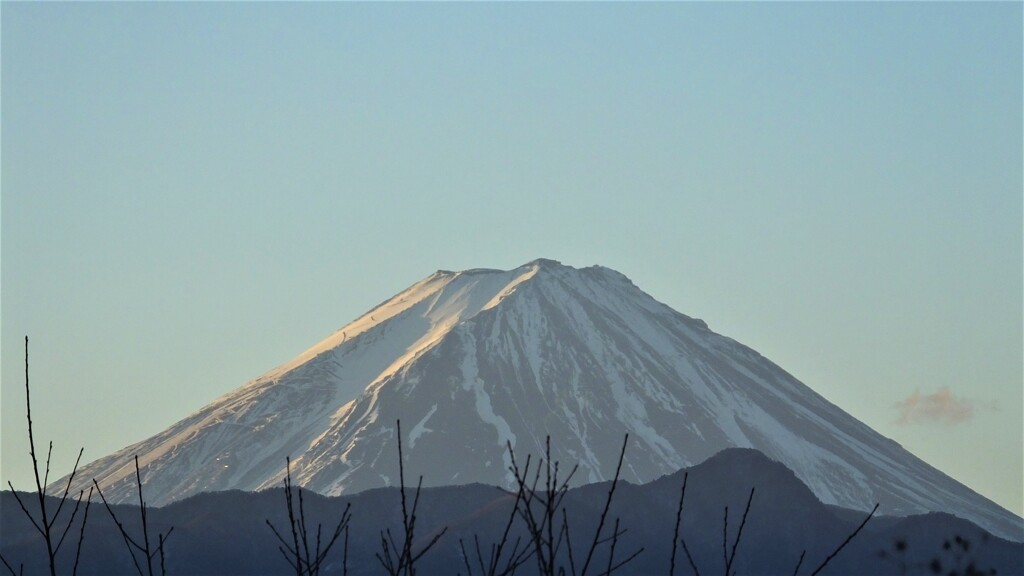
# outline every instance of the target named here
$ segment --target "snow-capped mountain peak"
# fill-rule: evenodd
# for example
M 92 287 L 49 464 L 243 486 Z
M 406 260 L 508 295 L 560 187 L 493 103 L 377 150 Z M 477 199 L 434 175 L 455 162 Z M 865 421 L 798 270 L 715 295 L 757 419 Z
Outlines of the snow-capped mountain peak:
M 126 462 L 136 453 L 145 469 L 148 496 L 159 504 L 203 491 L 231 489 L 259 490 L 279 485 L 285 457 L 292 457 L 295 483 L 323 493 L 336 494 L 390 484 L 397 476 L 394 421 L 402 419 L 407 468 L 423 475 L 427 485 L 479 482 L 509 486 L 507 441 L 521 454 L 539 454 L 549 434 L 558 461 L 579 464 L 578 483 L 610 478 L 624 433 L 631 436 L 623 477 L 645 482 L 701 461 L 728 447 L 755 448 L 792 469 L 825 503 L 867 509 L 877 501 L 889 515 L 941 510 L 965 517 L 1000 535 L 1022 539 L 1020 519 L 936 470 L 833 405 L 761 355 L 655 300 L 618 272 L 598 266 L 578 269 L 542 258 L 508 271 L 484 269 L 435 272 L 359 317 L 291 361 L 225 395 L 161 433 L 86 466 L 79 478 L 96 478 L 115 499 L 129 500 L 133 486 Z

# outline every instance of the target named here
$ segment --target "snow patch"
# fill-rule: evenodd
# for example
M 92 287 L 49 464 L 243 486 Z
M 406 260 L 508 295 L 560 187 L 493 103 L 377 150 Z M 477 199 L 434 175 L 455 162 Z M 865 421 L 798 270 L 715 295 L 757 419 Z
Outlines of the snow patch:
M 410 449 L 414 448 L 417 439 L 425 433 L 433 432 L 434 431 L 425 427 L 426 422 L 433 416 L 439 406 L 435 403 L 428 412 L 412 430 L 409 434 L 408 443 Z
M 516 437 L 506 420 L 494 412 L 490 396 L 484 387 L 484 383 L 479 377 L 477 359 L 476 340 L 468 330 L 460 330 L 459 333 L 462 339 L 464 353 L 461 366 L 462 376 L 462 386 L 464 390 L 473 392 L 475 400 L 476 411 L 481 420 L 495 428 L 498 435 L 498 445 L 502 450 L 506 470 L 511 466 L 511 456 L 505 449 L 507 440 L 514 449 L 516 445 Z M 510 469 L 506 474 L 506 482 L 512 483 L 516 480 Z

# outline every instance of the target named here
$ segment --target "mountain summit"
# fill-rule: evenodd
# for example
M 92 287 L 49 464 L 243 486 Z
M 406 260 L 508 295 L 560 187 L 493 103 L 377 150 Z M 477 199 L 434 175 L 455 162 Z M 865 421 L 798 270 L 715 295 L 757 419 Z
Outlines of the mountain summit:
M 578 463 L 577 484 L 611 478 L 624 434 L 631 435 L 622 477 L 642 483 L 702 461 L 727 447 L 751 447 L 788 466 L 825 503 L 866 510 L 879 501 L 883 513 L 901 515 L 941 510 L 969 519 L 1000 536 L 1022 540 L 1022 520 L 932 467 L 830 403 L 761 355 L 655 300 L 617 271 L 598 266 L 578 269 L 542 258 L 511 270 L 438 271 L 397 294 L 289 362 L 227 394 L 159 434 L 91 463 L 78 473 L 83 482 L 96 478 L 110 498 L 129 502 L 135 493 L 131 457 L 138 455 L 150 501 L 159 505 L 200 492 L 231 489 L 258 490 L 279 486 L 289 456 L 295 483 L 324 494 L 347 493 L 397 483 L 395 421 L 401 418 L 407 468 L 430 485 L 481 483 L 511 486 L 506 441 L 522 456 L 542 453 L 545 437 L 551 435 L 553 458 L 567 465 Z

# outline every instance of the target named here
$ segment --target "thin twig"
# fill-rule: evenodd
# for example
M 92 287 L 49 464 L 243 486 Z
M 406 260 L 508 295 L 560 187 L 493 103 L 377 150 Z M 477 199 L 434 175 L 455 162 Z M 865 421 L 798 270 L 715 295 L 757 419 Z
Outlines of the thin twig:
M 93 478 L 93 484 L 96 492 L 100 495 L 105 507 L 121 534 L 136 569 L 140 576 L 154 576 L 153 560 L 155 556 L 160 555 L 161 574 L 164 574 L 164 545 L 173 531 L 173 526 L 165 533 L 158 533 L 159 547 L 155 549 L 151 547 L 149 535 L 148 512 L 143 495 L 143 487 L 138 457 L 137 454 L 134 459 L 142 534 L 142 540 L 141 544 L 132 537 L 116 515 L 110 504 L 106 499 L 100 488 L 97 480 Z M 146 569 L 144 573 L 136 554 L 135 549 L 139 551 L 144 558 Z
M 62 534 L 58 541 L 54 551 L 56 555 L 59 551 L 68 533 L 72 527 L 75 518 L 79 510 L 82 501 L 83 491 L 78 496 L 75 501 L 75 506 Z
M 470 564 L 468 555 L 465 548 L 463 539 L 459 538 L 459 544 L 464 564 L 467 570 L 467 576 L 473 576 L 473 571 Z
M 570 524 L 566 510 L 563 506 L 562 510 L 564 531 L 565 531 L 566 540 L 571 543 L 571 537 Z M 566 548 L 570 566 L 571 574 L 576 575 L 576 566 L 571 544 Z
M 146 505 L 143 498 L 143 494 L 139 463 L 137 454 L 134 459 L 138 491 L 139 503 L 142 526 L 144 547 L 144 553 L 146 557 L 147 565 L 147 574 L 152 576 L 153 572 L 152 561 L 152 555 L 150 551 L 150 546 Z
M 612 540 L 610 546 L 607 569 L 604 574 L 611 574 L 614 562 L 614 555 L 619 533 L 619 518 L 616 518 L 613 533 Z
M 48 486 L 48 479 L 50 471 L 50 467 L 51 459 L 53 448 L 53 442 L 49 440 L 45 468 L 44 480 L 42 485 L 44 488 Z M 56 517 L 59 512 L 60 508 L 58 506 L 58 511 L 54 515 L 50 522 L 48 527 L 53 525 L 51 524 L 56 521 Z
M 61 532 L 55 528 L 64 506 L 68 499 L 71 484 L 77 471 L 84 450 L 80 450 L 64 491 L 57 499 L 57 507 L 53 513 L 48 512 L 46 491 L 49 481 L 53 451 L 53 442 L 48 442 L 45 464 L 42 480 L 40 478 L 40 469 L 35 447 L 33 420 L 32 422 L 29 362 L 29 338 L 25 336 L 25 375 L 26 417 L 29 442 L 29 453 L 32 461 L 34 478 L 39 508 L 39 519 L 30 513 L 26 505 L 10 482 L 7 483 L 22 511 L 45 542 L 49 571 L 52 576 L 57 576 L 57 555 L 77 516 L 84 492 L 80 492 L 75 502 L 75 508 Z M 54 543 L 58 532 L 60 532 L 60 538 Z M 25 567 L 21 566 L 22 573 Z
M 158 534 L 158 547 L 160 562 L 161 575 L 166 575 L 164 545 L 165 538 L 163 534 Z
M 0 555 L 0 560 L 10 573 L 13 576 L 19 576 L 19 573 L 14 570 L 14 569 L 2 555 Z M 23 574 L 24 568 L 23 563 L 21 566 L 20 564 L 21 571 Z
M 628 444 L 629 435 L 625 433 L 623 443 L 614 476 L 595 532 L 593 541 L 588 551 L 587 556 L 580 573 L 580 576 L 585 576 L 596 548 L 598 544 L 607 514 L 610 508 L 614 493 L 619 481 L 620 474 L 626 448 Z
M 599 576 L 605 576 L 617 570 L 630 562 L 640 555 L 645 549 L 644 547 L 641 547 L 628 557 L 613 566 L 610 571 Z
M 53 520 L 55 522 L 60 513 L 67 498 L 71 485 L 76 473 L 82 456 L 84 452 L 84 446 L 80 451 L 77 457 L 72 471 L 68 478 L 65 488 L 56 512 L 55 512 Z
M 877 502 L 874 507 L 868 515 L 860 525 L 838 546 L 834 552 L 830 554 L 820 566 L 812 572 L 811 576 L 816 576 L 859 532 L 868 522 L 880 506 Z
M 119 531 L 135 567 L 140 576 L 146 576 L 143 572 L 139 564 L 132 546 L 140 550 L 144 549 L 132 539 L 112 509 L 109 503 L 105 498 L 97 482 L 94 478 L 93 483 L 97 493 L 99 494 L 104 505 L 113 520 Z
M 728 531 L 728 506 L 724 506 L 723 533 L 722 537 L 723 555 L 723 560 L 725 567 L 725 576 L 729 576 L 729 567 L 727 539 Z
M 296 488 L 299 504 L 299 517 L 295 518 L 295 502 L 290 470 L 290 458 L 286 458 L 286 475 L 283 481 L 283 486 L 292 539 L 291 545 L 268 519 L 264 521 L 281 544 L 279 551 L 298 576 L 316 576 L 330 551 L 344 530 L 346 537 L 343 564 L 343 572 L 347 574 L 348 544 L 348 531 L 351 518 L 351 503 L 347 503 L 337 524 L 325 541 L 321 523 L 317 525 L 314 553 L 310 553 L 309 533 L 304 510 L 304 498 L 302 488 Z
M 676 556 L 681 522 L 684 505 L 686 488 L 688 476 L 688 472 L 684 474 L 679 503 L 677 510 L 676 519 L 673 536 L 669 576 L 674 576 L 675 572 Z
M 73 568 L 72 575 L 75 576 L 77 573 L 85 531 L 92 496 L 94 488 L 90 487 L 86 503 L 79 535 L 78 545 L 76 550 L 75 561 Z
M 49 517 L 47 513 L 45 493 L 45 483 L 40 480 L 38 460 L 36 455 L 31 410 L 29 378 L 29 338 L 25 336 L 25 379 L 26 401 L 26 413 L 31 457 L 33 465 L 34 477 L 37 489 L 36 493 L 38 498 L 41 518 L 39 523 L 44 527 L 41 531 L 46 545 L 51 576 L 56 576 L 56 570 L 55 553 L 51 537 Z M 49 455 L 47 459 L 46 475 L 48 476 L 49 466 Z M 22 506 L 22 510 L 28 511 Z M 52 441 L 50 445 L 52 451 Z
M 754 494 L 755 488 L 752 487 L 745 510 L 743 514 L 740 526 L 737 533 L 736 538 L 733 544 L 731 552 L 726 565 L 726 572 L 727 576 L 731 576 L 731 570 L 734 560 L 737 548 L 742 536 L 743 531 L 751 505 Z
M 794 570 L 793 575 L 793 576 L 797 576 L 797 575 L 805 557 L 806 551 L 807 550 L 803 550 L 800 556 L 797 564 Z
M 528 559 L 526 553 L 530 549 L 526 548 L 520 553 L 518 539 L 506 560 L 504 568 L 499 571 L 499 567 L 507 546 L 512 524 L 517 516 L 519 503 L 522 498 L 522 491 L 518 490 L 508 516 L 500 541 L 496 544 L 491 545 L 487 563 L 485 564 L 478 536 L 474 534 L 475 550 L 481 576 L 506 576 L 513 573 L 518 567 Z M 473 571 L 466 558 L 469 576 L 473 576 Z M 460 547 L 462 543 L 460 538 Z
M 689 564 L 695 576 L 700 576 L 700 572 L 697 567 L 692 557 L 684 538 L 681 538 L 680 543 L 682 544 L 684 552 L 687 558 Z
M 8 480 L 8 485 L 11 489 L 13 495 L 24 513 L 29 519 L 33 525 L 40 535 L 45 535 L 43 530 L 36 521 L 33 515 L 30 513 L 11 483 Z
M 474 534 L 474 545 L 476 552 L 478 562 L 480 567 L 481 572 L 482 576 L 487 574 L 483 561 L 483 556 L 480 547 L 480 541 L 478 535 Z M 492 544 L 490 556 L 493 560 L 495 547 Z
M 419 477 L 410 509 L 407 499 L 404 477 L 404 458 L 400 420 L 396 424 L 396 432 L 398 444 L 400 493 L 404 537 L 400 548 L 391 535 L 390 529 L 381 532 L 381 552 L 376 554 L 379 561 L 389 575 L 415 576 L 415 563 L 427 552 L 432 548 L 447 531 L 447 526 L 439 532 L 424 546 L 417 553 L 413 552 L 418 505 L 422 487 L 423 476 Z
M 348 572 L 349 531 L 349 525 L 347 521 L 344 529 L 345 533 L 344 545 L 343 554 L 343 576 L 347 576 Z

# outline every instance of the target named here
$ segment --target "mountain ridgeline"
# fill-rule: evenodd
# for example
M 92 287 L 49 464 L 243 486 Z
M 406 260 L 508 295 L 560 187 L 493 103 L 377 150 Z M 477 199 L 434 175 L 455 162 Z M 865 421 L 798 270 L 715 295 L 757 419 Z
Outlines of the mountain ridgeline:
M 139 455 L 149 501 L 160 506 L 203 492 L 230 490 L 256 491 L 281 486 L 286 456 L 291 458 L 295 484 L 326 495 L 348 494 L 397 484 L 395 420 L 402 419 L 407 469 L 423 475 L 427 487 L 476 483 L 512 488 L 507 443 L 518 453 L 542 453 L 545 437 L 552 437 L 553 460 L 577 464 L 576 485 L 611 479 L 624 435 L 632 437 L 621 478 L 642 484 L 702 461 L 727 448 L 753 448 L 788 467 L 824 504 L 864 510 L 880 502 L 882 514 L 901 516 L 944 511 L 971 521 L 1001 537 L 1024 541 L 1021 519 L 942 473 L 832 404 L 760 354 L 655 300 L 618 272 L 599 266 L 579 269 L 540 259 L 512 270 L 439 271 L 410 286 L 287 363 L 221 397 L 162 432 L 85 466 L 78 474 L 84 487 L 94 477 L 113 501 L 128 502 L 136 495 L 131 457 Z
M 756 575 L 792 574 L 802 558 L 801 574 L 811 574 L 865 517 L 866 513 L 824 505 L 788 468 L 751 449 L 727 449 L 697 465 L 642 485 L 620 482 L 608 514 L 623 527 L 615 558 L 622 559 L 643 548 L 621 574 L 664 576 L 670 573 L 674 527 L 684 474 L 688 475 L 685 505 L 678 531 L 701 574 L 720 574 L 723 566 L 723 508 L 730 507 L 729 535 L 735 535 L 751 488 L 756 487 L 733 567 L 737 574 Z M 288 524 L 281 488 L 254 493 L 231 491 L 199 494 L 149 511 L 150 531 L 173 532 L 167 543 L 167 573 L 205 575 L 296 574 L 278 551 L 279 544 L 265 522 L 281 527 Z M 874 516 L 822 573 L 837 576 L 928 574 L 938 573 L 1019 575 L 1024 573 L 1024 544 L 995 537 L 969 522 L 947 514 L 934 513 L 907 517 Z M 477 541 L 486 554 L 500 539 L 515 500 L 514 495 L 492 486 L 472 485 L 423 489 L 417 517 L 418 548 L 444 528 L 448 529 L 417 565 L 417 574 L 478 574 L 480 569 L 466 570 L 460 539 L 474 562 Z M 351 503 L 352 521 L 347 546 L 336 546 L 326 558 L 323 573 L 356 575 L 382 575 L 378 560 L 382 530 L 395 529 L 402 512 L 397 488 L 379 488 L 337 497 L 305 496 L 310 525 L 332 526 Z M 91 575 L 138 574 L 109 515 L 101 511 L 90 515 L 78 574 Z M 24 563 L 26 573 L 44 573 L 41 538 L 14 501 L 12 493 L 4 491 L 0 505 L 0 553 L 15 566 Z M 572 526 L 573 547 L 578 552 L 587 548 L 610 483 L 597 483 L 569 490 L 563 502 Z M 681 548 L 675 556 L 676 574 L 694 574 Z M 515 522 L 508 543 L 530 541 L 522 522 Z M 514 573 L 526 576 L 538 573 L 537 561 L 531 557 Z M 128 504 L 116 506 L 119 518 L 138 518 L 138 508 Z M 595 557 L 600 567 L 590 573 L 603 573 L 610 552 L 604 545 Z M 36 505 L 28 495 L 21 497 L 31 507 Z M 71 532 L 79 533 L 80 515 Z M 569 564 L 564 552 L 559 563 Z

